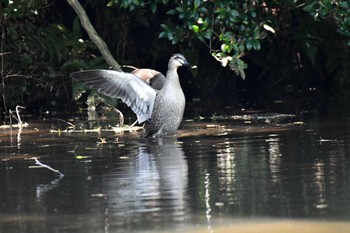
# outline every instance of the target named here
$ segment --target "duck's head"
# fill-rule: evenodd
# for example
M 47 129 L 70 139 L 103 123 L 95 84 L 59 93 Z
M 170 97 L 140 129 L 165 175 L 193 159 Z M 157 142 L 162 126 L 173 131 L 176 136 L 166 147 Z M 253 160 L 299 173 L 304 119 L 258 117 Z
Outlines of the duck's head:
M 177 53 L 177 54 L 172 55 L 169 61 L 168 66 L 169 69 L 175 69 L 181 66 L 189 66 L 190 64 L 182 54 Z

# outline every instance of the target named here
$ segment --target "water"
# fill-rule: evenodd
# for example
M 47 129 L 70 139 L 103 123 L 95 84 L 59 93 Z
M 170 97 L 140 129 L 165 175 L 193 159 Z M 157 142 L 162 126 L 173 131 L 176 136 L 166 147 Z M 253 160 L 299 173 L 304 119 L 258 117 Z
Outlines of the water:
M 285 232 L 350 232 L 350 119 L 321 119 L 309 121 L 302 125 L 290 124 L 281 125 L 249 122 L 244 123 L 230 120 L 184 122 L 182 136 L 176 139 L 141 139 L 134 133 L 117 134 L 109 132 L 97 133 L 49 133 L 50 124 L 29 122 L 29 127 L 21 130 L 0 130 L 0 232 L 76 232 L 249 232 Z M 63 173 L 63 177 L 47 168 L 37 167 L 35 159 Z

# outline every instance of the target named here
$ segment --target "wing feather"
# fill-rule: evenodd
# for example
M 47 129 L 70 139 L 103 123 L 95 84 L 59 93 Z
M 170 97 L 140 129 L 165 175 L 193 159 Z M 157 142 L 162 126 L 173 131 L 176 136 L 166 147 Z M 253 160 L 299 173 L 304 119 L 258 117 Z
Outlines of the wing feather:
M 87 70 L 73 73 L 70 75 L 72 78 L 85 84 L 89 87 L 95 89 L 99 92 L 107 96 L 120 99 L 132 109 L 137 116 L 138 122 L 141 123 L 151 118 L 155 99 L 157 92 L 145 82 L 134 75 L 130 73 L 127 73 L 110 70 Z

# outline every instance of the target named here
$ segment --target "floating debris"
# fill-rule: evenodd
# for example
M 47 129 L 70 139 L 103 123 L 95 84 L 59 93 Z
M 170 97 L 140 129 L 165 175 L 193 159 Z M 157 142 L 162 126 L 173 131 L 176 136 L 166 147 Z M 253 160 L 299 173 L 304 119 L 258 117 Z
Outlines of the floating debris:
M 37 167 L 41 167 L 46 168 L 58 174 L 59 174 L 59 175 L 61 178 L 64 177 L 64 174 L 62 173 L 58 170 L 54 169 L 51 167 L 47 165 L 40 162 L 37 158 L 32 158 L 35 160 L 35 164 L 40 166 Z

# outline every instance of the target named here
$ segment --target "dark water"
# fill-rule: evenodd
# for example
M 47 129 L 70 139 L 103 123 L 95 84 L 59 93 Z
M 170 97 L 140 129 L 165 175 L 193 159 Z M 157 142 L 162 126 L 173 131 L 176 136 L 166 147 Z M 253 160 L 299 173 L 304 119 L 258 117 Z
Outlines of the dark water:
M 350 196 L 350 119 L 335 119 L 309 120 L 302 125 L 238 124 L 234 121 L 204 122 L 185 122 L 182 127 L 185 133 L 182 138 L 145 140 L 132 133 L 118 134 L 109 132 L 97 133 L 49 133 L 50 124 L 31 124 L 21 132 L 17 130 L 0 129 L 0 232 L 130 232 L 305 232 L 342 232 L 350 232 Z M 36 167 L 34 158 L 64 174 L 64 178 L 49 169 Z M 251 226 L 256 230 L 259 225 L 259 231 L 248 231 Z

